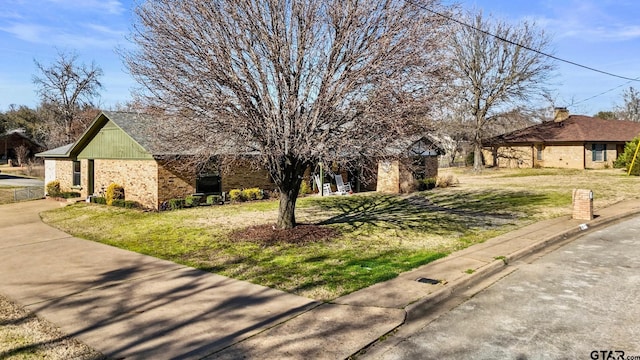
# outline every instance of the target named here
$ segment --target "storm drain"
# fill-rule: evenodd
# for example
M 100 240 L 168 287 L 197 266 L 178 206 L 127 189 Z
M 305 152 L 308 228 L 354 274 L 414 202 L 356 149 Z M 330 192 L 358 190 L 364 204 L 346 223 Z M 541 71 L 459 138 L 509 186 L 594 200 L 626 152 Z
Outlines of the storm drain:
M 428 278 L 420 277 L 416 279 L 417 282 L 434 285 L 441 283 L 441 281 L 439 280 Z

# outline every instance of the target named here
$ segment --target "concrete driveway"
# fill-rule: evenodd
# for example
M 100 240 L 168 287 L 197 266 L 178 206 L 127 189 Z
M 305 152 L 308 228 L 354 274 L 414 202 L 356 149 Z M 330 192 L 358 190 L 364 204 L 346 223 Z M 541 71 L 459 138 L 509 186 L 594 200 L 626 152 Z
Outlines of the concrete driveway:
M 44 187 L 44 181 L 42 180 L 30 178 L 23 177 L 10 174 L 6 174 L 0 173 L 0 186 L 10 186 L 15 187 L 13 186 L 24 187 Z

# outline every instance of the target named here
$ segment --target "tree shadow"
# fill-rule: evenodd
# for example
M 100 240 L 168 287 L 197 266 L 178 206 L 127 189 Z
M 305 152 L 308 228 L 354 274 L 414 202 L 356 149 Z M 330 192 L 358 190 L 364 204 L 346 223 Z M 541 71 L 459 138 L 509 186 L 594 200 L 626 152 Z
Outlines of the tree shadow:
M 177 267 L 171 263 L 169 271 L 150 273 L 148 263 L 133 263 L 125 261 L 112 264 L 114 269 L 97 274 L 90 280 L 81 280 L 55 273 L 40 281 L 23 282 L 21 286 L 37 289 L 56 288 L 65 290 L 53 296 L 41 292 L 26 305 L 27 309 L 46 318 L 64 319 L 58 322 L 67 335 L 56 338 L 28 344 L 0 353 L 0 359 L 27 352 L 40 346 L 46 346 L 67 337 L 75 337 L 111 358 L 165 358 L 169 356 L 179 356 L 185 358 L 206 356 L 229 346 L 267 328 L 271 327 L 318 306 L 318 302 L 288 294 L 268 288 L 250 284 L 191 268 Z M 15 324 L 28 320 L 29 315 L 9 322 Z M 288 302 L 284 307 L 276 306 L 279 301 Z M 176 307 L 180 312 L 167 310 Z
M 526 191 L 486 190 L 484 191 L 456 191 L 427 193 L 423 192 L 405 196 L 379 195 L 340 197 L 319 200 L 315 203 L 318 212 L 331 212 L 336 214 L 318 223 L 324 225 L 338 224 L 354 229 L 366 226 L 389 229 L 422 231 L 441 234 L 475 228 L 490 228 L 512 223 L 529 215 L 531 206 L 542 204 L 549 199 L 547 195 Z

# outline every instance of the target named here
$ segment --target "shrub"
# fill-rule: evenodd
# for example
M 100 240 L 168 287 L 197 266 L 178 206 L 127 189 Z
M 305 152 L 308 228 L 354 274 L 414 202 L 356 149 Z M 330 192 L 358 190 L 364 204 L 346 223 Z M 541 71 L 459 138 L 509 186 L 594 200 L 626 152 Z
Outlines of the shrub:
M 459 184 L 459 180 L 449 173 L 448 175 L 440 177 L 441 176 L 437 177 L 436 182 L 436 187 L 443 188 L 445 188 Z
M 200 204 L 201 200 L 202 197 L 198 195 L 190 195 L 185 198 L 185 206 L 188 207 L 197 206 Z
M 241 196 L 247 201 L 256 200 L 262 200 L 264 197 L 262 190 L 258 188 L 251 188 L 247 189 L 243 189 L 241 192 Z
M 305 180 L 303 180 L 300 187 L 299 194 L 300 195 L 305 195 L 310 194 L 312 193 L 312 189 L 308 182 Z
M 637 146 L 640 141 L 640 137 L 636 137 L 631 141 L 626 143 L 623 153 L 620 155 L 618 157 L 614 163 L 614 168 L 623 168 L 628 171 L 636 151 Z M 640 156 L 634 160 L 633 168 L 630 173 L 631 175 L 640 176 Z
M 81 196 L 82 195 L 78 192 L 71 191 L 67 191 L 65 192 L 60 192 L 58 196 L 63 198 L 66 199 L 73 198 L 77 198 Z
M 168 208 L 171 210 L 176 210 L 184 208 L 185 204 L 185 200 L 183 199 L 170 199 L 168 202 Z
M 142 208 L 142 205 L 136 201 L 130 200 L 125 200 L 124 203 L 124 207 L 128 209 L 138 209 Z
M 106 205 L 106 198 L 104 197 L 92 197 L 91 200 L 92 204 L 93 203 L 99 204 Z
M 436 187 L 436 182 L 437 182 L 436 178 L 431 177 L 427 178 L 421 179 L 417 181 L 417 185 L 418 191 L 430 190 Z
M 113 199 L 112 204 L 112 206 L 119 207 L 125 207 L 125 200 L 121 199 Z
M 125 197 L 124 192 L 124 188 L 116 183 L 112 183 L 107 187 L 105 195 L 106 200 L 106 204 L 111 206 L 113 203 L 113 201 L 117 199 L 124 200 Z
M 48 195 L 52 197 L 56 197 L 60 196 L 61 192 L 60 183 L 58 180 L 54 180 L 46 184 L 46 190 Z
M 229 191 L 229 197 L 232 202 L 238 202 L 247 200 L 243 197 L 242 191 L 238 189 L 233 189 Z
M 280 193 L 278 189 L 274 189 L 276 190 L 266 191 L 268 190 L 263 191 L 264 197 L 267 199 L 271 199 L 276 200 L 280 198 Z
M 208 205 L 212 205 L 219 204 L 221 201 L 221 196 L 219 195 L 208 195 L 206 198 L 206 202 Z

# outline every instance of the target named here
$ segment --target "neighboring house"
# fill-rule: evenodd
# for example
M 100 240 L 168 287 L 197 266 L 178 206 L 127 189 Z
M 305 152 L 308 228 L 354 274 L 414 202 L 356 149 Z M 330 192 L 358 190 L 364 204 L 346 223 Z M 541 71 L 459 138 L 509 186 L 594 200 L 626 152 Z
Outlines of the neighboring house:
M 546 122 L 495 137 L 483 142 L 486 165 L 510 168 L 525 168 L 542 167 L 588 169 L 599 169 L 611 167 L 619 154 L 623 152 L 624 144 L 640 134 L 640 123 L 627 121 L 609 120 L 580 115 L 570 115 L 566 109 L 558 107 L 554 121 Z
M 18 156 L 17 152 L 18 148 L 23 147 L 26 151 L 26 159 L 32 158 L 37 152 L 42 151 L 45 147 L 41 144 L 35 141 L 25 134 L 24 129 L 17 129 L 6 132 L 5 134 L 0 135 L 0 160 L 4 163 L 11 159 L 18 161 Z
M 102 112 L 75 143 L 40 153 L 36 155 L 45 159 L 45 184 L 55 180 L 59 181 L 63 190 L 75 190 L 80 192 L 82 197 L 102 194 L 111 183 L 116 183 L 124 187 L 125 199 L 136 201 L 148 208 L 158 209 L 160 204 L 173 198 L 182 198 L 195 193 L 215 193 L 226 192 L 232 189 L 256 187 L 269 190 L 274 189 L 274 185 L 266 170 L 256 170 L 240 164 L 222 176 L 213 165 L 207 173 L 196 171 L 195 166 L 185 166 L 178 159 L 194 155 L 194 150 L 188 148 L 198 145 L 172 137 L 159 141 L 158 132 L 166 131 L 157 118 L 149 115 L 123 112 Z
M 378 164 L 376 191 L 388 193 L 404 193 L 416 190 L 416 180 L 435 177 L 438 175 L 438 156 L 445 153 L 436 140 L 429 136 L 424 136 L 418 135 L 413 137 L 399 140 L 387 147 L 386 152 L 390 155 L 392 160 L 381 160 Z

